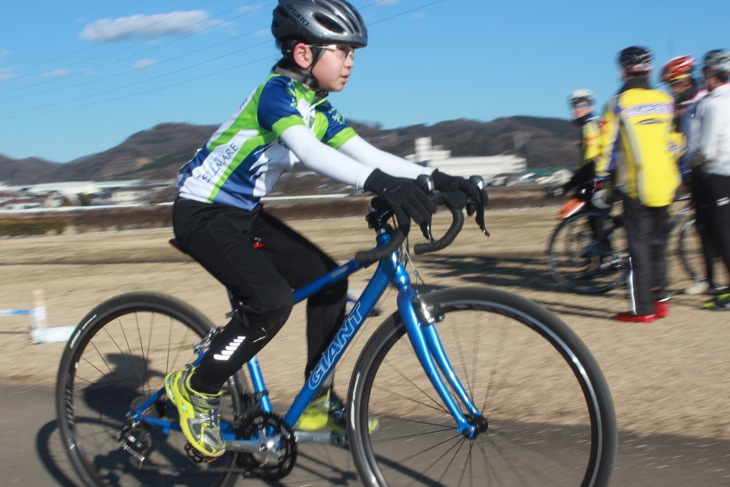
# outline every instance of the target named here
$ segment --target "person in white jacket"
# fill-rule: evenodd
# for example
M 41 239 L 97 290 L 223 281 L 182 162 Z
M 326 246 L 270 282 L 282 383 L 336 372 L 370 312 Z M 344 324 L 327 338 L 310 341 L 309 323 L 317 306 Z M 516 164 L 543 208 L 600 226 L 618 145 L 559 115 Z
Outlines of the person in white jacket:
M 702 174 L 701 185 L 710 203 L 709 214 L 709 231 L 716 244 L 720 254 L 730 274 L 730 86 L 728 79 L 730 75 L 730 50 L 715 49 L 706 53 L 704 57 L 703 73 L 708 94 L 700 103 L 693 121 L 692 139 L 688 141 L 690 156 L 694 164 L 701 166 Z M 730 310 L 730 292 L 719 295 L 703 304 L 704 309 Z

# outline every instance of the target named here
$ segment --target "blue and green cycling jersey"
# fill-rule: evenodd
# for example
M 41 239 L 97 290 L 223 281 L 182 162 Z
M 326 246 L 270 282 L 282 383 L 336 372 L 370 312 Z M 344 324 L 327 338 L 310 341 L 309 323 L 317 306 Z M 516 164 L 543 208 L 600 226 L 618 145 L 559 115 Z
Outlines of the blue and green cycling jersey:
M 299 161 L 296 155 L 280 141 L 281 134 L 290 127 L 300 125 L 308 127 L 319 140 L 336 149 L 357 134 L 328 101 L 296 80 L 274 73 L 249 95 L 242 105 L 212 136 L 190 161 L 179 169 L 177 186 L 181 197 L 202 202 L 225 204 L 247 210 L 253 209 L 265 195 L 269 194 L 282 173 Z

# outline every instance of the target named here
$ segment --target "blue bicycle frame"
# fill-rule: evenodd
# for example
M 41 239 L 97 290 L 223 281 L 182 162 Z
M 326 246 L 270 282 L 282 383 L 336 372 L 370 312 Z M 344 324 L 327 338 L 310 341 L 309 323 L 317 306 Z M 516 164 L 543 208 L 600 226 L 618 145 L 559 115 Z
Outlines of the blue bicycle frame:
M 482 415 L 472 402 L 453 369 L 444 351 L 435 327 L 431 325 L 439 318 L 431 315 L 421 300 L 416 289 L 411 286 L 410 277 L 400 259 L 400 251 L 395 251 L 388 258 L 380 260 L 372 278 L 346 318 L 337 333 L 284 416 L 287 425 L 296 425 L 305 409 L 320 389 L 325 379 L 330 374 L 388 285 L 392 283 L 398 291 L 397 305 L 412 346 L 425 372 L 439 395 L 454 418 L 458 432 L 468 438 L 473 438 L 476 434 L 475 427 L 470 424 L 448 388 L 453 391 L 469 416 L 476 417 Z M 332 284 L 342 280 L 363 267 L 360 263 L 353 259 L 294 292 L 294 302 L 299 303 Z M 134 419 L 160 427 L 165 434 L 171 429 L 181 429 L 177 423 L 142 414 L 164 394 L 164 387 L 128 414 Z M 253 388 L 264 412 L 273 413 L 272 407 L 258 361 L 255 356 L 247 364 Z M 221 431 L 224 441 L 237 441 L 231 424 L 221 424 Z M 392 237 L 386 231 L 377 236 L 378 247 L 387 245 Z M 205 354 L 199 350 L 199 355 L 193 365 L 197 365 Z

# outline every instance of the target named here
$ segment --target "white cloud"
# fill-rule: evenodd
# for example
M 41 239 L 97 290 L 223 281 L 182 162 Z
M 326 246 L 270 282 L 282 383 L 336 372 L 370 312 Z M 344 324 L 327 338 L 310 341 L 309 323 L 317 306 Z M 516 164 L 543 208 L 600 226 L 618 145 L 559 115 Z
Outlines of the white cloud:
M 11 51 L 7 50 L 4 50 L 0 49 L 0 57 L 2 57 L 7 56 L 11 54 Z
M 143 69 L 159 64 L 159 61 L 151 59 L 144 59 L 138 61 L 131 66 L 129 70 L 134 71 Z
M 257 12 L 263 8 L 263 6 L 249 5 L 243 5 L 245 6 L 237 7 L 236 11 L 244 14 Z
M 66 68 L 57 68 L 50 71 L 45 72 L 41 74 L 41 77 L 48 78 L 57 78 L 67 76 L 69 75 L 69 70 Z
M 8 81 L 16 78 L 15 72 L 15 68 L 0 68 L 0 81 Z
M 114 19 L 101 19 L 86 25 L 80 35 L 80 39 L 92 42 L 107 42 L 117 40 L 140 38 L 154 38 L 171 35 L 185 35 L 202 31 L 212 26 L 221 25 L 219 21 L 209 20 L 209 12 L 201 11 L 180 11 L 165 14 L 145 15 L 137 15 Z

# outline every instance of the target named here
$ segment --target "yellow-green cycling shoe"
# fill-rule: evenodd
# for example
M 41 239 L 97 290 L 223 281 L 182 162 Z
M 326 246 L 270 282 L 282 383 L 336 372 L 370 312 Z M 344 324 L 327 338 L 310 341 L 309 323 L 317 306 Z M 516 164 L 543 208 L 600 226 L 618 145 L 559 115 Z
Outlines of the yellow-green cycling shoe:
M 165 389 L 168 398 L 177 409 L 179 414 L 179 422 L 184 435 L 193 447 L 203 454 L 209 457 L 219 457 L 225 453 L 225 445 L 221 437 L 220 428 L 220 393 L 216 395 L 210 395 L 197 392 L 190 388 L 189 380 L 194 368 L 188 367 L 179 371 L 168 374 L 165 379 Z
M 702 306 L 702 308 L 706 309 L 726 311 L 730 311 L 730 294 L 721 294 L 706 302 Z
M 346 419 L 344 402 L 332 391 L 328 390 L 325 394 L 313 400 L 305 410 L 297 424 L 296 428 L 303 431 L 313 431 L 327 428 L 336 433 L 342 434 L 346 434 Z M 375 431 L 379 428 L 379 419 L 372 417 L 368 419 L 368 428 L 371 433 Z

